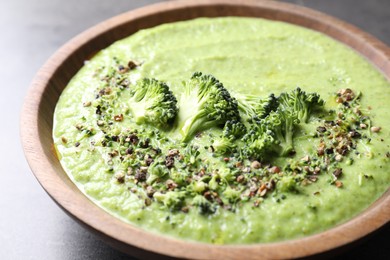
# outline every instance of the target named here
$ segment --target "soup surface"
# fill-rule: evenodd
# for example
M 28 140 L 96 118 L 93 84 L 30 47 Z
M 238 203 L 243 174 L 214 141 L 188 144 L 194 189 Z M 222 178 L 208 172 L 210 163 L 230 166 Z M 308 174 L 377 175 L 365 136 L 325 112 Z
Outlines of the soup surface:
M 371 65 L 352 50 L 322 34 L 289 24 L 261 19 L 228 17 L 211 19 L 205 18 L 163 25 L 140 31 L 102 50 L 77 73 L 62 93 L 55 111 L 53 138 L 62 165 L 69 176 L 88 197 L 105 210 L 124 221 L 148 230 L 182 239 L 221 244 L 243 244 L 278 241 L 302 237 L 328 229 L 352 218 L 365 209 L 388 189 L 390 182 L 389 148 L 390 128 L 388 116 L 390 91 L 389 82 Z M 221 135 L 222 129 L 218 127 L 203 129 L 183 145 L 178 130 L 160 129 L 152 124 L 136 124 L 133 114 L 130 89 L 141 78 L 154 78 L 167 83 L 174 96 L 180 101 L 184 82 L 196 71 L 212 75 L 220 81 L 233 97 L 237 94 L 265 97 L 291 91 L 299 87 L 307 92 L 317 92 L 325 102 L 325 114 L 313 115 L 307 124 L 300 124 L 294 134 L 294 152 L 286 156 L 272 156 L 266 159 L 236 159 L 233 154 L 216 155 L 212 146 L 214 137 Z M 334 113 L 340 113 L 347 108 L 336 99 L 347 89 L 351 89 L 357 106 L 351 107 L 359 120 L 367 120 L 355 125 L 360 138 L 355 138 L 345 151 L 329 150 L 330 140 L 335 142 L 331 126 L 322 116 Z M 150 168 L 160 157 L 169 170 L 165 173 L 156 173 L 154 178 Z M 191 200 L 198 195 L 205 197 L 211 206 L 206 209 Z M 186 167 L 199 163 L 193 174 L 186 172 Z M 324 142 L 329 146 L 323 155 L 318 150 Z M 167 167 L 167 161 L 170 157 L 176 166 Z M 288 180 L 293 182 L 293 188 L 288 187 Z M 284 172 L 290 172 L 285 179 Z

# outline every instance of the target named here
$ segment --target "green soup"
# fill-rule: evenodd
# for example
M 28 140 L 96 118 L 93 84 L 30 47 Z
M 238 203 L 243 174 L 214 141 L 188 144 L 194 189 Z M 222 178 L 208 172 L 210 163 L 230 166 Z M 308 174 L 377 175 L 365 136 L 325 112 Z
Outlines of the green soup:
M 124 221 L 150 231 L 187 240 L 224 244 L 245 244 L 278 241 L 302 237 L 331 228 L 352 218 L 368 207 L 388 189 L 390 182 L 389 147 L 390 127 L 388 118 L 390 90 L 389 82 L 369 63 L 350 49 L 322 34 L 289 24 L 261 19 L 228 17 L 209 19 L 205 18 L 163 25 L 140 31 L 129 37 L 119 41 L 101 51 L 78 72 L 63 91 L 55 111 L 53 138 L 62 165 L 69 176 L 88 197 L 105 210 Z M 106 75 L 113 64 L 127 64 L 130 59 L 142 64 L 129 72 L 127 79 L 131 84 L 143 77 L 155 78 L 166 82 L 174 94 L 180 96 L 182 81 L 186 80 L 197 70 L 217 77 L 231 93 L 242 93 L 265 96 L 291 90 L 298 86 L 307 91 L 319 93 L 326 102 L 326 109 L 333 109 L 337 105 L 332 99 L 338 90 L 349 88 L 362 93 L 361 110 L 371 118 L 373 125 L 382 127 L 380 132 L 370 134 L 370 144 L 358 142 L 357 148 L 339 163 L 343 168 L 342 187 L 329 184 L 332 172 L 322 172 L 312 184 L 300 188 L 300 192 L 270 193 L 255 206 L 253 200 L 248 202 L 242 201 L 232 210 L 221 207 L 212 214 L 203 215 L 189 207 L 185 212 L 170 210 L 148 198 L 142 185 L 134 183 L 126 172 L 118 179 L 120 159 L 111 153 L 116 141 L 110 146 L 102 146 L 102 138 L 108 134 L 118 136 L 127 129 L 136 129 L 140 127 L 131 118 L 129 96 L 126 89 L 111 96 L 117 101 L 109 109 L 112 113 L 123 116 L 112 121 L 106 130 L 102 133 L 95 106 L 97 90 L 106 84 L 100 75 Z M 300 158 L 313 149 L 314 138 L 295 138 L 296 156 L 274 159 L 281 166 L 288 164 L 291 159 Z M 176 132 L 162 132 L 167 142 L 158 144 L 164 154 L 175 145 L 180 146 Z M 191 143 L 203 147 L 209 145 L 209 136 L 221 130 L 209 129 L 199 138 L 195 138 Z M 213 158 L 209 150 L 201 148 L 200 153 L 205 158 L 209 158 L 214 168 L 225 168 L 225 161 Z M 142 126 L 150 130 L 153 126 Z

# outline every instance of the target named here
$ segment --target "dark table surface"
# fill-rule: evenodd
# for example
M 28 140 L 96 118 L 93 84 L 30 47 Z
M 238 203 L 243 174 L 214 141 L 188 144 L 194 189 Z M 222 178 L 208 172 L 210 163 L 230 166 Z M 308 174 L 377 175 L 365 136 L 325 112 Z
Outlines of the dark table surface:
M 109 247 L 68 217 L 47 195 L 33 176 L 24 158 L 19 139 L 19 115 L 23 100 L 29 84 L 37 70 L 54 51 L 71 38 L 91 26 L 110 17 L 122 12 L 159 1 L 147 0 L 130 1 L 126 0 L 106 1 L 86 0 L 3 0 L 0 3 L 0 57 L 1 65 L 0 72 L 1 84 L 0 105 L 2 118 L 0 140 L 0 175 L 0 259 L 126 259 L 127 256 Z M 319 10 L 349 22 L 372 34 L 390 46 L 390 0 L 290 0 L 287 1 Z M 340 259 L 390 259 L 390 228 L 386 227 L 361 244 L 338 257 Z

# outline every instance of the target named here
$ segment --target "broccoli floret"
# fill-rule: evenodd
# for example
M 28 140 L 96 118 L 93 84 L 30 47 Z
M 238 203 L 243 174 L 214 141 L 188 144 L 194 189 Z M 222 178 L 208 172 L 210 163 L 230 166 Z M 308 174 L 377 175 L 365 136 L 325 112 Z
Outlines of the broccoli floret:
M 234 95 L 237 100 L 240 113 L 243 120 L 251 122 L 253 120 L 257 121 L 265 117 L 272 111 L 276 110 L 278 106 L 278 99 L 272 94 L 266 98 L 262 98 L 257 96 L 251 95 L 237 94 Z
M 240 200 L 241 191 L 233 189 L 229 186 L 228 185 L 223 193 L 224 197 L 228 200 L 228 202 L 233 204 Z
M 296 192 L 298 191 L 297 184 L 293 176 L 283 176 L 277 183 L 277 190 L 281 192 Z
M 262 119 L 259 123 L 252 124 L 250 129 L 248 133 L 242 138 L 245 143 L 243 150 L 245 155 L 258 158 L 263 158 L 268 157 L 273 150 L 279 145 L 279 141 L 275 138 L 275 133 L 272 128 L 272 125 L 266 119 Z
M 163 179 L 167 176 L 169 175 L 169 169 L 165 166 L 161 165 L 160 162 L 154 162 L 153 164 L 149 166 L 148 171 L 149 175 L 146 181 L 146 183 L 150 185 L 159 180 Z
M 277 140 L 279 140 L 279 148 L 282 148 L 277 152 L 284 156 L 289 154 L 294 151 L 293 138 L 295 127 L 302 122 L 307 123 L 313 110 L 318 108 L 324 105 L 324 102 L 317 93 L 307 93 L 298 88 L 288 93 L 282 93 L 279 97 L 279 106 L 276 111 L 271 113 L 268 118 L 268 122 L 272 124 L 271 128 L 275 134 Z
M 177 101 L 175 97 L 166 84 L 158 80 L 145 78 L 146 79 L 139 80 L 130 90 L 131 111 L 137 124 L 149 123 L 162 128 L 167 128 L 174 120 L 178 112 Z
M 182 136 L 182 141 L 186 142 L 198 132 L 213 127 L 223 126 L 226 121 L 233 119 L 239 119 L 239 114 L 237 102 L 220 82 L 214 77 L 210 75 L 203 75 L 199 71 L 193 74 L 190 80 L 184 83 L 183 93 L 179 101 L 178 125 L 177 126 Z
M 214 205 L 203 196 L 201 195 L 197 195 L 193 198 L 192 203 L 192 205 L 198 207 L 199 209 L 199 213 L 203 215 L 208 214 L 214 213 L 216 209 Z
M 222 136 L 214 139 L 212 144 L 213 150 L 216 154 L 221 155 L 227 154 L 236 148 L 236 144 L 231 140 Z
M 299 122 L 295 112 L 290 109 L 279 109 L 278 110 L 270 113 L 267 117 L 261 120 L 257 124 L 253 124 L 247 135 L 243 138 L 246 143 L 245 150 L 247 154 L 254 157 L 264 159 L 262 158 L 269 157 L 273 152 L 283 156 L 290 154 L 294 150 L 293 141 L 294 128 Z
M 214 151 L 218 154 L 225 154 L 234 150 L 237 146 L 235 141 L 246 133 L 246 128 L 244 124 L 237 120 L 230 120 L 225 123 L 225 125 L 223 129 L 222 135 L 217 138 L 215 138 L 213 143 L 212 145 L 214 149 Z
M 197 159 L 200 153 L 198 147 L 191 145 L 187 145 L 187 146 L 184 151 L 184 162 L 188 165 L 195 165 L 197 161 Z
M 172 168 L 170 172 L 169 177 L 171 179 L 176 183 L 179 185 L 183 185 L 185 184 L 187 179 L 189 178 L 191 173 L 189 171 L 181 169 Z
M 278 99 L 279 105 L 276 110 L 271 112 L 268 116 L 252 124 L 248 133 L 244 137 L 243 139 L 246 144 L 244 148 L 245 153 L 248 155 L 259 158 L 263 158 L 274 152 L 283 156 L 287 155 L 294 151 L 293 138 L 295 127 L 302 122 L 307 122 L 312 111 L 318 107 L 322 106 L 325 103 L 320 99 L 318 94 L 307 94 L 299 88 L 298 88 L 289 93 L 282 93 Z
M 324 105 L 324 102 L 317 93 L 307 93 L 304 91 L 302 91 L 299 87 L 294 90 L 288 93 L 283 93 L 278 97 L 279 103 L 279 109 L 290 109 L 296 113 L 298 119 L 302 122 L 307 123 L 311 114 L 313 110 L 320 107 Z
M 183 206 L 185 197 L 185 192 L 181 191 L 168 191 L 167 193 L 163 193 L 159 192 L 154 193 L 153 198 L 154 198 L 158 201 L 164 204 L 164 206 L 170 209 L 171 210 L 177 210 L 181 208 Z
M 299 124 L 300 122 L 297 116 L 296 112 L 290 109 L 281 109 L 276 112 L 272 112 L 267 118 L 267 122 L 275 137 L 278 143 L 278 146 L 274 146 L 274 151 L 283 156 L 289 155 L 290 153 L 294 151 L 293 139 L 294 131 L 295 126 Z
M 299 120 L 289 111 L 284 110 L 282 111 L 273 112 L 264 119 L 260 120 L 258 124 L 253 124 L 247 135 L 242 139 L 246 142 L 245 149 L 246 154 L 250 156 L 262 159 L 268 157 L 273 153 L 276 153 L 282 155 L 287 155 L 294 150 L 293 143 L 293 134 L 295 125 L 299 124 Z
M 195 193 L 202 193 L 206 190 L 207 186 L 207 184 L 205 182 L 201 181 L 195 181 L 191 183 L 188 187 L 188 191 Z
M 238 120 L 230 120 L 225 123 L 225 124 L 222 135 L 227 138 L 232 139 L 237 139 L 241 137 L 245 134 L 247 130 L 244 124 L 242 123 Z
M 218 172 L 219 177 L 220 175 L 221 180 L 223 180 L 227 182 L 231 182 L 235 180 L 236 179 L 236 175 L 239 170 L 237 170 L 226 168 L 221 168 Z

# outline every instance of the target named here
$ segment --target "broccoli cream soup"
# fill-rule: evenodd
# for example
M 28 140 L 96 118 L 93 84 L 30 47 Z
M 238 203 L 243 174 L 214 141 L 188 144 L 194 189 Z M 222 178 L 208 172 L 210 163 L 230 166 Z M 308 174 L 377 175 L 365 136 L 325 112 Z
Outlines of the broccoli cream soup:
M 278 241 L 302 237 L 331 228 L 352 218 L 364 210 L 388 189 L 390 182 L 389 148 L 390 128 L 388 117 L 390 90 L 389 82 L 365 60 L 350 49 L 322 34 L 289 24 L 261 19 L 228 17 L 208 19 L 204 18 L 163 25 L 140 31 L 102 50 L 77 73 L 62 93 L 55 110 L 53 137 L 60 162 L 69 176 L 88 197 L 106 211 L 128 223 L 150 231 L 182 239 L 217 244 L 245 244 Z

